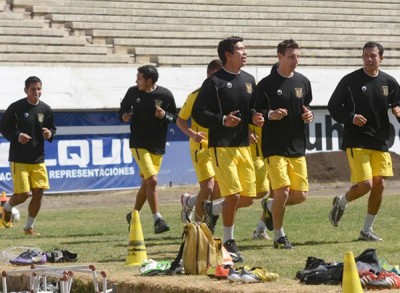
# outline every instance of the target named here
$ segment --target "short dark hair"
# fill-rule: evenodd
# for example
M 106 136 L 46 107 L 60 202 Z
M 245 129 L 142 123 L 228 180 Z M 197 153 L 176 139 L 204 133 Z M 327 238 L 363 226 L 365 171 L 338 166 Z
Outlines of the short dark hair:
M 159 76 L 157 69 L 152 65 L 145 65 L 138 68 L 137 71 L 142 74 L 145 79 L 151 79 L 155 84 L 158 80 Z
M 41 79 L 35 76 L 32 76 L 28 77 L 25 81 L 25 89 L 28 89 L 29 87 L 32 83 L 37 83 L 38 81 L 41 85 L 42 83 L 42 81 L 40 80 Z
M 288 49 L 300 49 L 300 48 L 297 42 L 292 39 L 287 39 L 289 40 L 285 40 L 279 43 L 277 47 L 277 53 L 283 54 L 284 56 L 287 50 Z
M 365 44 L 363 48 L 363 53 L 366 48 L 376 48 L 374 47 L 378 48 L 379 53 L 380 57 L 382 57 L 384 52 L 384 48 L 383 47 L 380 43 L 372 41 L 370 41 L 366 43 Z
M 225 52 L 235 53 L 234 52 L 234 45 L 239 42 L 243 42 L 244 39 L 242 37 L 237 36 L 233 36 L 226 38 L 219 42 L 217 52 L 218 50 L 218 55 L 223 65 L 225 65 L 227 60 L 226 61 Z
M 213 60 L 208 64 L 207 69 L 207 75 L 210 75 L 210 73 L 219 69 L 223 67 L 221 60 L 215 59 Z

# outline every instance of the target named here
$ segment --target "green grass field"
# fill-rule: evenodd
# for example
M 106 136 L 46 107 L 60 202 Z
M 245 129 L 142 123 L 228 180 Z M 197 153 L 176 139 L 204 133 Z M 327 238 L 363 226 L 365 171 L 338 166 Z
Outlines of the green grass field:
M 324 197 L 310 196 L 304 204 L 286 208 L 285 231 L 295 248 L 290 251 L 272 249 L 272 241 L 251 240 L 252 233 L 259 219 L 261 207 L 258 201 L 251 207 L 239 210 L 235 227 L 235 237 L 239 247 L 246 259 L 245 265 L 263 267 L 281 276 L 275 284 L 249 285 L 232 285 L 227 281 L 212 281 L 205 276 L 140 277 L 138 268 L 125 265 L 129 236 L 125 216 L 130 207 L 123 203 L 109 205 L 105 200 L 103 206 L 86 204 L 73 208 L 42 209 L 35 227 L 43 234 L 38 238 L 28 238 L 21 233 L 26 217 L 26 207 L 20 207 L 21 221 L 9 229 L 0 229 L 0 251 L 15 246 L 39 247 L 42 251 L 50 251 L 58 248 L 78 253 L 79 263 L 95 264 L 98 269 L 107 271 L 110 280 L 135 284 L 142 282 L 148 286 L 160 286 L 156 283 L 165 283 L 165 287 L 159 287 L 160 291 L 175 292 L 180 288 L 186 288 L 186 292 L 201 292 L 211 292 L 215 289 L 219 292 L 240 292 L 244 290 L 248 292 L 313 292 L 340 292 L 340 286 L 308 286 L 300 284 L 295 278 L 296 272 L 303 269 L 308 256 L 315 256 L 329 262 L 334 261 L 341 262 L 346 251 L 352 251 L 355 257 L 367 248 L 376 248 L 378 256 L 393 264 L 400 264 L 400 250 L 398 221 L 400 202 L 397 196 L 391 195 L 384 198 L 380 214 L 375 224 L 375 230 L 385 241 L 380 243 L 363 242 L 357 241 L 358 234 L 363 224 L 366 208 L 367 198 L 362 198 L 348 206 L 338 228 L 334 228 L 330 223 L 327 216 L 331 207 L 332 197 Z M 142 228 L 148 257 L 157 260 L 173 260 L 177 253 L 180 242 L 183 225 L 180 221 L 180 205 L 178 197 L 175 203 L 162 203 L 161 208 L 162 214 L 171 226 L 171 231 L 157 235 L 153 233 L 153 222 L 147 204 L 140 214 Z M 17 268 L 0 263 L 0 270 L 12 270 Z M 215 235 L 222 236 L 222 226 L 219 220 Z M 52 200 L 50 195 L 45 201 Z M 64 198 L 68 201 L 69 195 Z

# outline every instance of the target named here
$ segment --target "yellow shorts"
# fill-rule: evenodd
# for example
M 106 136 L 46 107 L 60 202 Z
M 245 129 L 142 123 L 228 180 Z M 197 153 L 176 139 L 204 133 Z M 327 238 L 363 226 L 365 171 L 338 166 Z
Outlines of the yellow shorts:
M 157 175 L 160 169 L 162 162 L 162 155 L 158 155 L 150 153 L 148 150 L 140 148 L 131 148 L 131 151 L 134 158 L 140 170 L 140 176 L 144 177 L 144 179 L 148 179 L 150 177 L 154 175 Z
M 253 163 L 249 147 L 212 147 L 210 150 L 217 179 L 222 197 L 238 193 L 243 196 L 256 197 L 255 179 L 255 175 Z
M 215 176 L 215 173 L 210 152 L 209 149 L 200 149 L 196 148 L 198 149 L 191 150 L 191 157 L 193 165 L 198 181 L 198 182 L 202 182 L 206 180 Z
M 265 159 L 265 160 L 272 190 L 275 190 L 287 186 L 289 186 L 291 190 L 302 191 L 309 191 L 308 181 L 308 177 L 306 160 L 304 156 L 296 158 L 279 156 L 272 156 Z
M 50 189 L 48 177 L 47 170 L 45 163 L 31 164 L 19 163 L 15 162 L 11 162 L 10 165 L 14 186 L 14 193 L 18 194 L 21 193 L 29 193 L 33 189 L 37 188 L 42 189 Z
M 351 182 L 356 183 L 371 179 L 376 176 L 388 177 L 393 175 L 392 162 L 390 154 L 387 152 L 358 148 L 347 148 L 346 151 L 347 156 L 351 173 Z
M 253 155 L 253 163 L 255 171 L 256 183 L 256 193 L 265 192 L 266 190 L 268 193 L 270 188 L 269 183 L 268 174 L 266 165 L 263 158 L 261 157 L 254 157 Z

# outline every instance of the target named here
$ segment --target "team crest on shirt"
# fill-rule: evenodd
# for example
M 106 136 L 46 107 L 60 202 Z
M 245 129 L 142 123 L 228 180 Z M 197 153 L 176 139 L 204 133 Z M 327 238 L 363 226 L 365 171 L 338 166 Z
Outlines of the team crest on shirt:
M 295 88 L 295 94 L 297 98 L 302 98 L 303 96 L 303 89 L 301 88 Z
M 280 89 L 277 90 L 277 95 L 282 95 L 282 90 Z
M 388 86 L 382 86 L 382 92 L 384 96 L 388 96 L 389 94 L 389 90 Z
M 141 100 L 139 96 L 136 100 L 136 103 L 140 103 Z
M 25 112 L 24 115 L 25 118 L 29 117 L 29 113 Z
M 362 92 L 363 90 L 364 92 L 368 89 L 367 88 L 366 86 L 362 86 L 361 90 L 362 88 Z
M 227 85 L 228 88 L 232 88 L 232 83 L 228 82 Z
M 38 121 L 41 123 L 45 122 L 44 121 L 44 114 L 38 114 Z
M 248 94 L 252 94 L 253 90 L 252 85 L 251 83 L 245 83 L 246 87 L 246 90 Z

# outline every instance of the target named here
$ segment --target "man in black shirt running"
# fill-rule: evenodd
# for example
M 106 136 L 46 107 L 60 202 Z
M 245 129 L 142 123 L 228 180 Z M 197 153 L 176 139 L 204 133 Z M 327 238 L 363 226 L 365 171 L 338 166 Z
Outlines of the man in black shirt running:
M 204 81 L 192 110 L 192 117 L 201 125 L 209 129 L 209 146 L 216 175 L 219 185 L 221 195 L 224 199 L 222 210 L 222 216 L 224 232 L 223 242 L 225 248 L 231 255 L 234 262 L 240 262 L 244 259 L 237 247 L 234 237 L 234 222 L 237 208 L 244 207 L 251 205 L 254 197 L 256 196 L 254 168 L 249 145 L 249 129 L 248 124 L 251 122 L 259 126 L 263 124 L 263 115 L 254 111 L 255 93 L 255 77 L 240 69 L 247 63 L 247 54 L 241 37 L 230 37 L 221 41 L 218 46 L 218 55 L 224 67 L 218 71 Z
M 44 144 L 45 140 L 51 142 L 56 132 L 52 109 L 40 99 L 42 91 L 42 82 L 37 76 L 31 76 L 25 82 L 25 92 L 27 97 L 19 100 L 11 104 L 6 111 L 0 123 L 0 131 L 5 138 L 10 141 L 9 159 L 14 186 L 14 194 L 4 206 L 4 212 L 2 215 L 2 225 L 7 228 L 11 227 L 12 208 L 26 201 L 30 195 L 30 191 L 32 197 L 28 207 L 28 216 L 26 224 L 24 228 L 24 234 L 31 236 L 41 236 L 33 228 L 35 221 L 40 209 L 44 190 L 50 188 L 47 171 L 45 164 L 45 155 Z
M 387 177 L 393 176 L 392 163 L 388 148 L 390 129 L 388 113 L 388 108 L 392 108 L 392 112 L 399 121 L 400 114 L 400 90 L 399 85 L 393 77 L 381 71 L 380 66 L 383 59 L 383 46 L 376 42 L 368 42 L 364 45 L 362 56 L 364 66 L 342 78 L 332 95 L 328 104 L 328 109 L 333 119 L 340 123 L 344 124 L 344 132 L 342 147 L 346 152 L 351 172 L 351 181 L 354 185 L 344 194 L 334 197 L 332 209 L 329 214 L 330 221 L 336 228 L 348 203 L 360 198 L 369 192 L 368 206 L 364 224 L 357 239 L 368 241 L 383 241 L 372 229 L 383 198 L 384 183 Z
M 305 124 L 313 121 L 313 114 L 309 109 L 309 105 L 312 100 L 312 93 L 310 81 L 303 75 L 295 71 L 299 61 L 300 49 L 295 40 L 289 39 L 278 44 L 277 51 L 279 61 L 276 70 L 272 69 L 270 75 L 260 81 L 257 87 L 257 110 L 263 112 L 266 119 L 262 131 L 262 150 L 274 196 L 273 200 L 267 201 L 264 209 L 266 213 L 266 228 L 274 230 L 274 248 L 291 249 L 292 245 L 285 233 L 283 227 L 285 207 L 289 205 L 295 205 L 303 202 L 306 198 L 309 188 L 306 161 L 305 157 L 306 145 Z
M 169 231 L 169 226 L 162 217 L 159 211 L 158 194 L 156 188 L 158 180 L 157 175 L 160 169 L 163 155 L 165 154 L 165 148 L 167 136 L 168 124 L 176 121 L 176 107 L 174 98 L 171 92 L 167 89 L 156 84 L 159 75 L 157 69 L 151 65 L 145 65 L 138 68 L 136 83 L 137 85 L 129 88 L 121 103 L 119 113 L 121 120 L 126 123 L 130 121 L 130 146 L 132 154 L 139 167 L 142 178 L 141 186 L 137 194 L 134 209 L 140 211 L 147 199 L 153 215 L 154 223 L 154 230 L 155 234 Z M 131 219 L 131 213 L 128 213 L 127 218 L 129 224 Z

